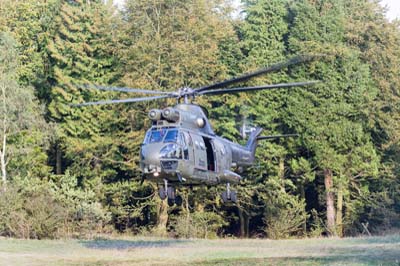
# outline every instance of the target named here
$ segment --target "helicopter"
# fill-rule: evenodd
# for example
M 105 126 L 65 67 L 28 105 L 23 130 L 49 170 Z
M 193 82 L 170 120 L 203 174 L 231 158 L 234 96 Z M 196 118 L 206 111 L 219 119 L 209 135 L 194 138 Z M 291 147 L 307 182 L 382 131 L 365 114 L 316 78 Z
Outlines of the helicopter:
M 259 140 L 297 136 L 293 134 L 270 136 L 260 136 L 263 129 L 259 127 L 243 128 L 243 135 L 249 134 L 247 142 L 244 146 L 231 141 L 215 134 L 208 119 L 208 113 L 206 109 L 193 102 L 196 97 L 207 95 L 217 95 L 221 94 L 309 86 L 317 83 L 320 81 L 310 81 L 232 88 L 232 84 L 244 82 L 254 77 L 280 70 L 290 66 L 314 60 L 315 55 L 299 55 L 282 62 L 236 77 L 194 89 L 185 87 L 173 92 L 157 91 L 123 87 L 114 87 L 91 85 L 86 85 L 82 88 L 93 88 L 101 90 L 146 94 L 153 94 L 154 96 L 79 103 L 72 106 L 82 106 L 139 102 L 173 98 L 177 99 L 177 104 L 173 107 L 169 107 L 162 109 L 153 109 L 148 112 L 148 117 L 153 123 L 146 133 L 140 149 L 140 168 L 142 175 L 142 181 L 147 180 L 157 183 L 159 197 L 163 200 L 167 199 L 168 206 L 182 205 L 182 197 L 176 193 L 176 187 L 202 185 L 211 186 L 221 184 L 227 185 L 221 196 L 223 203 L 237 202 L 237 192 L 231 188 L 231 184 L 237 184 L 243 179 L 240 174 L 244 168 L 254 165 L 255 159 L 255 152 Z

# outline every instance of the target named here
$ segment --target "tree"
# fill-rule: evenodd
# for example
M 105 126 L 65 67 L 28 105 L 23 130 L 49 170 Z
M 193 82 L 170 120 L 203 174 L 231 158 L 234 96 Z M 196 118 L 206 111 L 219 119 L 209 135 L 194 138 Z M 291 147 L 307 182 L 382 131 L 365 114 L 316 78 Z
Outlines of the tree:
M 370 104 L 375 99 L 377 90 L 373 85 L 368 66 L 360 60 L 360 52 L 347 46 L 344 41 L 346 20 L 346 16 L 344 12 L 344 2 L 322 1 L 313 2 L 305 0 L 297 2 L 291 6 L 292 26 L 288 41 L 290 51 L 297 53 L 321 53 L 330 55 L 323 60 L 317 63 L 309 74 L 302 66 L 292 72 L 292 76 L 322 80 L 323 84 L 316 86 L 314 90 L 299 89 L 293 92 L 288 103 L 288 115 L 286 119 L 290 126 L 303 135 L 302 141 L 307 152 L 313 156 L 309 157 L 324 180 L 325 188 L 325 200 L 328 234 L 343 236 L 344 220 L 349 218 L 351 223 L 356 219 L 352 213 L 352 203 L 363 198 L 366 184 L 376 177 L 379 163 L 379 159 L 373 146 L 369 132 L 370 126 L 368 119 L 371 113 Z
M 101 173 L 99 162 L 104 160 L 102 155 L 112 146 L 113 134 L 120 119 L 116 119 L 116 113 L 106 111 L 103 107 L 83 108 L 70 107 L 70 104 L 98 98 L 100 94 L 93 91 L 86 90 L 82 91 L 78 86 L 91 83 L 100 84 L 109 84 L 116 80 L 117 75 L 115 67 L 117 61 L 114 55 L 114 48 L 115 40 L 110 20 L 112 16 L 101 1 L 62 1 L 59 13 L 55 20 L 57 30 L 48 46 L 48 55 L 52 68 L 47 82 L 52 85 L 51 94 L 51 101 L 48 106 L 50 119 L 59 124 L 58 137 L 56 147 L 57 161 L 55 165 L 56 171 L 59 175 L 68 167 L 74 170 L 74 174 L 85 176 L 86 181 L 96 176 L 100 172 L 92 171 L 94 166 L 98 166 Z M 110 174 L 111 170 L 103 175 Z M 70 160 L 70 164 L 64 160 Z M 105 93 L 106 97 L 111 95 Z
M 288 162 L 296 151 L 293 151 L 293 141 L 289 140 L 289 142 L 283 141 L 260 142 L 257 151 L 258 165 L 243 175 L 250 179 L 240 190 L 242 194 L 251 197 L 244 197 L 240 204 L 240 208 L 246 211 L 263 212 L 264 231 L 271 237 L 286 237 L 299 232 L 298 228 L 302 226 L 305 220 L 304 199 L 298 197 L 288 174 Z M 244 20 L 239 29 L 240 44 L 244 59 L 242 72 L 245 72 L 270 65 L 284 60 L 289 57 L 286 46 L 286 40 L 290 30 L 288 6 L 288 1 L 245 1 Z M 242 103 L 232 105 L 237 109 L 226 112 L 231 114 L 240 113 L 239 117 L 235 117 L 237 122 L 241 120 L 241 116 L 264 128 L 264 134 L 280 134 L 291 133 L 287 126 L 283 116 L 287 94 L 286 90 L 275 90 L 255 93 L 243 93 L 239 99 L 233 95 L 234 101 Z M 290 80 L 285 68 L 275 73 L 266 75 L 248 82 L 250 84 L 263 84 L 285 82 Z M 290 226 L 285 220 L 289 216 L 295 216 L 301 213 L 300 218 L 301 222 L 295 219 Z M 226 109 L 226 104 L 220 107 Z
M 400 151 L 399 147 L 400 137 L 399 118 L 400 120 L 399 90 L 400 38 L 399 21 L 389 22 L 386 18 L 382 7 L 376 1 L 367 1 L 353 0 L 346 2 L 346 11 L 352 10 L 353 14 L 349 16 L 349 21 L 346 25 L 346 41 L 348 45 L 360 51 L 362 61 L 369 65 L 373 82 L 377 90 L 377 97 L 371 104 L 370 108 L 373 110 L 368 118 L 371 125 L 370 130 L 374 146 L 381 159 L 379 171 L 379 182 L 370 183 L 371 197 L 379 198 L 369 209 L 363 218 L 369 220 L 371 224 L 390 226 L 396 223 L 400 214 L 399 204 L 398 190 L 400 182 Z M 381 212 L 386 214 L 375 215 Z
M 42 115 L 42 111 L 35 97 L 33 88 L 29 87 L 25 87 L 18 84 L 17 68 L 18 66 L 18 56 L 16 48 L 16 43 L 10 35 L 5 33 L 0 33 L 0 79 L 1 99 L 0 118 L 1 116 L 0 130 L 1 144 L 0 157 L 1 175 L 4 186 L 7 181 L 8 165 L 13 159 L 24 160 L 23 155 L 34 145 L 39 145 L 44 142 L 40 141 L 41 137 L 45 138 L 46 126 Z M 44 134 L 39 134 L 36 139 L 27 146 L 24 153 L 21 150 L 23 141 L 30 136 L 28 135 L 40 132 L 40 129 Z M 14 156 L 21 155 L 22 152 L 22 157 L 14 158 Z

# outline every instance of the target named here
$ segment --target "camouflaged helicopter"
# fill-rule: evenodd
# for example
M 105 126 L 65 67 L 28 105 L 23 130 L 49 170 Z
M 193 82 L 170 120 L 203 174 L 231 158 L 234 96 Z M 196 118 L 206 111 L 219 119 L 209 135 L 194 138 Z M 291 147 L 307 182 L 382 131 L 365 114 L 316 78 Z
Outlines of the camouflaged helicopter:
M 237 184 L 243 179 L 240 175 L 241 169 L 251 166 L 255 160 L 255 154 L 258 140 L 293 136 L 293 134 L 272 136 L 260 136 L 262 128 L 251 128 L 247 144 L 243 146 L 215 134 L 207 117 L 207 110 L 192 102 L 197 96 L 244 92 L 273 89 L 297 87 L 313 85 L 319 81 L 310 81 L 234 88 L 228 87 L 233 84 L 246 81 L 251 78 L 271 72 L 278 71 L 292 65 L 303 63 L 313 60 L 316 56 L 296 56 L 284 62 L 278 63 L 268 67 L 230 79 L 194 89 L 185 87 L 173 92 L 147 90 L 130 88 L 95 86 L 83 86 L 87 88 L 94 88 L 102 90 L 138 93 L 143 94 L 155 94 L 156 96 L 88 102 L 75 105 L 82 106 L 149 101 L 170 98 L 175 98 L 178 102 L 176 106 L 163 109 L 154 109 L 149 111 L 148 116 L 153 125 L 147 131 L 140 149 L 140 167 L 142 174 L 142 178 L 157 183 L 159 187 L 158 194 L 162 200 L 167 198 L 169 206 L 182 204 L 182 197 L 176 194 L 176 187 L 185 186 L 226 184 L 226 189 L 221 195 L 224 202 L 237 202 L 237 193 L 230 188 L 230 184 Z

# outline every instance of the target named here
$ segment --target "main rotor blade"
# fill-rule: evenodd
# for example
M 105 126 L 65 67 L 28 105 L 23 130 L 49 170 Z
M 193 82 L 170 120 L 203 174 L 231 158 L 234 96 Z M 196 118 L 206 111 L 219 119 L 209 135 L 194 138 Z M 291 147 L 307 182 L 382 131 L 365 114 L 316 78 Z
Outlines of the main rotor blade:
M 270 66 L 265 68 L 260 69 L 256 71 L 252 72 L 230 79 L 220 82 L 198 88 L 194 91 L 200 92 L 202 91 L 225 87 L 235 83 L 242 82 L 254 77 L 267 73 L 281 70 L 282 69 L 289 66 L 305 62 L 311 61 L 317 57 L 320 57 L 317 55 L 299 55 L 301 56 L 296 56 L 286 61 L 281 62 Z
M 300 135 L 296 134 L 284 134 L 282 135 L 276 135 L 264 136 L 260 136 L 256 139 L 259 140 L 266 140 L 271 139 L 282 138 L 293 137 L 297 137 Z
M 248 91 L 264 90 L 271 89 L 284 88 L 297 87 L 301 87 L 315 84 L 321 82 L 319 81 L 308 81 L 304 82 L 286 83 L 278 84 L 266 85 L 250 87 L 228 88 L 228 89 L 211 90 L 205 91 L 198 93 L 200 95 L 204 95 L 206 94 L 211 95 L 215 95 L 228 93 L 232 93 Z
M 98 105 L 111 104 L 120 103 L 124 103 L 139 102 L 148 101 L 166 98 L 172 98 L 176 96 L 167 95 L 163 95 L 161 96 L 144 97 L 138 98 L 119 99 L 117 100 L 108 100 L 93 102 L 86 102 L 79 104 L 71 104 L 71 106 L 82 107 L 80 106 Z
M 118 87 L 110 86 L 112 87 L 107 86 L 91 85 L 76 85 L 80 88 L 87 89 L 95 89 L 108 91 L 112 91 L 127 92 L 134 93 L 153 94 L 172 94 L 169 92 L 148 90 L 132 88 L 124 87 Z

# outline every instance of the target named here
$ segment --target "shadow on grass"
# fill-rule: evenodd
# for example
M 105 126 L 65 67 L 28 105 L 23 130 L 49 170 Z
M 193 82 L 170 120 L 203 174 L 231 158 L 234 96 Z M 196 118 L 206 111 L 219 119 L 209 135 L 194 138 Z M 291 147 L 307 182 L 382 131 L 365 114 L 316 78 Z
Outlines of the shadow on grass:
M 312 247 L 305 252 L 303 257 L 302 255 L 292 256 L 289 253 L 288 256 L 283 256 L 259 258 L 246 258 L 234 259 L 232 258 L 216 259 L 194 262 L 194 265 L 219 265 L 233 265 L 237 266 L 252 265 L 333 265 L 383 265 L 400 266 L 400 247 L 399 236 L 387 239 L 375 238 L 357 239 L 355 245 L 345 246 L 346 245 L 340 246 L 327 247 L 322 251 L 317 247 Z
M 106 240 L 103 239 L 99 240 L 83 240 L 78 242 L 86 248 L 97 249 L 115 249 L 119 250 L 139 248 L 156 248 L 169 247 L 174 246 L 179 244 L 190 243 L 190 240 L 178 240 L 174 239 L 168 240 Z
M 237 259 L 221 259 L 204 261 L 200 261 L 192 263 L 191 265 L 219 266 L 226 265 L 238 266 L 257 265 L 283 265 L 287 266 L 294 265 L 299 265 L 303 266 L 316 265 L 377 265 L 400 266 L 400 262 L 399 260 L 384 258 L 358 257 L 329 256 L 325 257 L 294 257 L 290 258 L 286 257 L 268 258 L 259 258 Z
M 366 237 L 362 237 L 356 238 L 358 237 L 345 239 L 345 243 L 352 244 L 395 244 L 399 243 L 400 245 L 400 235 L 395 234 L 397 235 L 387 236 L 380 236 Z
M 374 241 L 372 245 L 371 241 L 367 243 L 372 246 L 357 247 L 357 246 L 349 248 L 336 248 L 332 249 L 332 254 L 322 259 L 337 260 L 341 259 L 344 262 L 356 262 L 361 264 L 374 265 L 391 265 L 400 266 L 400 244 L 396 243 L 387 244 L 387 242 L 375 242 Z M 373 244 L 379 244 L 383 246 L 374 245 Z

